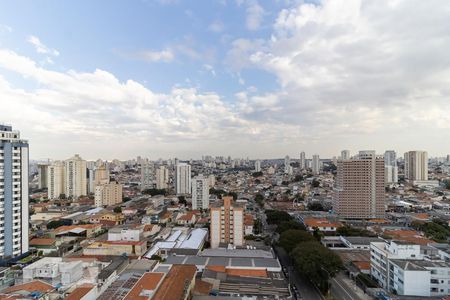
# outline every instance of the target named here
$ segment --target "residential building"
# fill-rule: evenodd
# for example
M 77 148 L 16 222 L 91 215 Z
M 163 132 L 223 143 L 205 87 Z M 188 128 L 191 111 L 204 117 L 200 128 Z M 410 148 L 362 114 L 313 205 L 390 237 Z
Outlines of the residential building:
M 65 194 L 67 198 L 75 199 L 81 196 L 87 195 L 87 168 L 86 161 L 81 158 L 77 153 L 75 156 L 65 161 L 64 167 Z
M 210 230 L 211 248 L 217 248 L 221 245 L 231 244 L 235 246 L 243 246 L 244 242 L 243 236 L 244 230 L 244 208 L 233 203 L 233 197 L 229 196 L 223 196 L 223 205 L 219 204 L 211 208 L 211 219 Z
M 384 155 L 385 165 L 385 172 L 386 184 L 390 184 L 399 182 L 398 181 L 398 169 L 396 156 L 396 152 L 392 150 L 387 150 Z
M 341 153 L 341 159 L 344 160 L 350 159 L 350 150 L 342 150 Z
M 104 183 L 96 186 L 95 191 L 95 206 L 98 207 L 114 205 L 123 202 L 123 193 L 122 195 L 123 188 L 122 184 L 115 182 L 111 182 L 109 183 Z
M 194 210 L 201 209 L 205 209 L 209 208 L 209 179 L 201 175 L 198 176 L 194 177 L 192 181 L 192 209 Z
M 146 163 L 141 165 L 141 191 L 143 191 L 147 189 L 153 188 L 153 165 Z
M 191 184 L 191 167 L 189 164 L 183 163 L 178 163 L 175 167 L 175 188 L 176 194 L 190 194 L 192 189 Z
M 318 175 L 320 172 L 320 158 L 318 154 L 314 154 L 312 160 L 312 167 L 311 165 L 312 172 L 313 174 Z
M 438 250 L 429 246 L 422 246 L 408 242 L 394 241 L 388 242 L 372 242 L 370 247 L 371 249 L 371 274 L 377 281 L 381 287 L 388 291 L 399 295 L 428 297 L 433 296 L 444 296 L 449 294 L 450 288 L 450 263 L 433 253 L 438 253 Z
M 215 182 L 216 182 L 215 176 L 211 174 L 211 175 L 208 176 L 209 183 L 209 187 L 212 188 L 215 186 Z
M 404 154 L 405 172 L 405 179 L 412 181 L 424 181 L 428 180 L 428 155 L 426 151 L 409 151 Z
M 38 188 L 40 189 L 47 188 L 48 186 L 48 164 L 39 164 L 37 165 L 38 169 Z
M 0 225 L 0 260 L 19 256 L 29 251 L 29 204 L 28 183 L 29 161 L 29 145 L 27 141 L 20 138 L 20 132 L 12 129 L 12 126 L 6 125 L 0 125 Z
M 385 179 L 384 158 L 381 156 L 376 156 L 374 151 L 361 151 L 358 156 L 352 158 L 347 160 L 338 160 L 337 173 L 333 209 L 341 217 L 351 219 L 360 219 L 383 218 L 385 214 Z
M 284 160 L 284 173 L 286 174 L 290 174 L 288 175 L 292 174 L 292 169 L 290 163 L 290 157 L 288 156 L 286 156 Z
M 95 186 L 98 185 L 111 182 L 110 181 L 110 178 L 106 163 L 100 160 L 99 159 L 96 163 L 96 166 L 94 176 L 95 179 L 94 180 Z
M 255 172 L 260 172 L 261 170 L 261 162 L 260 160 L 256 160 L 255 163 Z
M 64 172 L 64 163 L 61 161 L 53 161 L 48 167 L 48 198 L 51 199 L 57 199 L 61 196 L 60 195 L 65 193 Z
M 166 189 L 168 188 L 169 178 L 169 170 L 164 166 L 160 166 L 160 167 L 156 169 L 156 188 L 159 189 Z
M 300 154 L 300 159 L 299 164 L 300 170 L 304 170 L 306 167 L 306 157 L 305 152 L 302 151 Z

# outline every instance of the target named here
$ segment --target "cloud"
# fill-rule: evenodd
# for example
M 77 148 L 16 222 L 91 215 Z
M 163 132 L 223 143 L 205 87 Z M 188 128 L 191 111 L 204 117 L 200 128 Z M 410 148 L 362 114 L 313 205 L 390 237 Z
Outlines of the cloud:
M 215 21 L 211 23 L 208 27 L 208 30 L 214 32 L 218 33 L 223 32 L 224 28 L 224 26 L 223 22 L 219 20 L 215 20 Z
M 263 7 L 259 4 L 258 0 L 236 0 L 236 5 L 241 6 L 245 5 L 246 7 L 246 28 L 249 30 L 254 31 L 260 29 L 261 26 L 265 15 L 266 15 L 266 12 Z
M 50 48 L 43 44 L 38 37 L 31 35 L 27 38 L 27 41 L 34 46 L 37 52 L 41 54 L 45 54 L 53 56 L 59 56 L 59 52 L 55 49 Z
M 9 25 L 0 24 L 0 33 L 4 33 L 2 32 L 8 33 L 12 33 L 13 30 L 12 27 L 8 26 Z
M 137 56 L 141 58 L 143 60 L 150 62 L 172 62 L 175 56 L 172 50 L 170 49 L 163 49 L 165 50 L 157 51 L 143 51 L 138 53 Z

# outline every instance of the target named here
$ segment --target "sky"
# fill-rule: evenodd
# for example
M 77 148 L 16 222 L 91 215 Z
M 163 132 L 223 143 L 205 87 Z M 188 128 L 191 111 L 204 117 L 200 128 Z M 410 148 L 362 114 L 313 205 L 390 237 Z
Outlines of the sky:
M 65 159 L 76 153 L 87 159 L 128 159 L 139 155 L 152 159 L 176 157 L 183 159 L 212 155 L 258 158 L 298 157 L 301 150 L 309 157 L 316 153 L 325 158 L 339 155 L 342 149 L 358 150 L 373 149 L 380 153 L 391 148 L 401 153 L 410 150 L 427 150 L 432 157 L 450 154 L 450 1 L 446 0 L 302 0 L 154 0 L 8 1 L 0 0 L 0 123 L 12 124 L 30 144 L 30 156 L 34 159 Z

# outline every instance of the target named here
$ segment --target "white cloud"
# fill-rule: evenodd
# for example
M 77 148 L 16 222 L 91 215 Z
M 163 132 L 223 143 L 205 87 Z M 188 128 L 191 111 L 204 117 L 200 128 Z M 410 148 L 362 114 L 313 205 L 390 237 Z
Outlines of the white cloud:
M 175 56 L 171 49 L 163 49 L 165 50 L 157 51 L 143 51 L 138 53 L 137 56 L 142 59 L 149 62 L 172 62 Z
M 38 37 L 32 35 L 28 37 L 27 41 L 34 46 L 37 52 L 41 54 L 45 54 L 53 56 L 59 56 L 59 52 L 55 49 L 50 48 L 43 44 Z
M 4 33 L 2 32 L 8 33 L 12 33 L 13 30 L 12 27 L 8 26 L 9 25 L 0 24 L 0 33 Z
M 246 2 L 248 2 L 247 11 L 246 23 L 247 29 L 252 30 L 257 30 L 261 27 L 265 13 L 265 11 L 263 7 L 259 4 L 257 0 L 250 0 Z
M 223 22 L 219 20 L 215 20 L 208 26 L 208 30 L 212 31 L 213 32 L 219 33 L 224 31 L 224 26 Z

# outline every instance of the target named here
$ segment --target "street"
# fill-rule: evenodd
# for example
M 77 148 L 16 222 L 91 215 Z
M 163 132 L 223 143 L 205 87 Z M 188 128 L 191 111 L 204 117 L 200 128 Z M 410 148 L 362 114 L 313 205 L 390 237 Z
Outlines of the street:
M 330 291 L 333 298 L 341 300 L 359 300 L 372 299 L 368 295 L 363 293 L 361 289 L 355 287 L 355 284 L 348 279 L 344 274 L 338 273 L 331 281 L 331 287 Z

